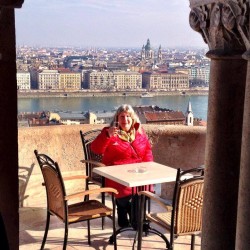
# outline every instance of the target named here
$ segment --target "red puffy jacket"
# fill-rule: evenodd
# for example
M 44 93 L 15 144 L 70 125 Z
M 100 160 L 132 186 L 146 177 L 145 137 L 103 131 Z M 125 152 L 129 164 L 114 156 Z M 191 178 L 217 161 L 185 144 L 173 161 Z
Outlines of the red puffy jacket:
M 108 127 L 105 127 L 95 140 L 91 143 L 91 150 L 98 154 L 102 154 L 103 158 L 102 162 L 107 166 L 114 165 L 119 165 L 132 163 L 153 161 L 153 157 L 152 153 L 151 146 L 145 133 L 139 133 L 137 130 L 136 133 L 135 140 L 131 143 L 123 140 L 118 137 L 113 136 L 111 138 L 107 136 L 107 131 Z M 105 186 L 116 188 L 119 193 L 116 197 L 119 198 L 131 195 L 132 189 L 129 187 L 124 186 L 118 183 L 108 179 L 105 179 Z

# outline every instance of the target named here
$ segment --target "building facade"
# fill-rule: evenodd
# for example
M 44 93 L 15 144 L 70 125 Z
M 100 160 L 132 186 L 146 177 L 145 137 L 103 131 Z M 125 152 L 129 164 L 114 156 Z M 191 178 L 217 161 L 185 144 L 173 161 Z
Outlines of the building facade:
M 128 71 L 129 72 L 114 72 L 114 78 L 117 91 L 118 90 L 132 90 L 141 89 L 142 87 L 142 76 L 140 73 L 136 72 L 132 72 Z
M 86 79 L 86 84 L 88 89 L 93 90 L 108 90 L 115 89 L 114 73 L 111 71 L 89 71 L 85 73 Z
M 130 89 L 131 90 L 141 89 L 142 87 L 142 76 L 141 74 L 137 72 L 125 71 L 90 71 L 86 73 L 87 88 L 91 90 L 126 90 Z
M 189 77 L 191 85 L 198 86 L 208 86 L 209 82 L 210 66 L 208 65 L 206 66 L 196 66 L 189 68 L 188 67 Z
M 75 73 L 71 72 L 69 73 L 60 73 L 59 76 L 59 88 L 63 90 L 77 90 L 81 89 L 81 73 Z
M 29 90 L 31 87 L 31 79 L 30 74 L 31 73 L 27 72 L 18 71 L 16 75 L 17 81 L 17 88 L 20 90 Z
M 59 89 L 59 74 L 58 70 L 43 70 L 43 71 L 38 73 L 38 88 L 42 90 L 47 90 L 52 89 L 54 90 Z
M 142 80 L 143 84 L 142 87 L 151 90 L 157 89 L 157 90 L 161 89 L 162 90 L 184 90 L 189 88 L 189 78 L 187 74 L 177 73 L 168 74 L 168 73 L 148 72 L 144 72 L 142 75 Z

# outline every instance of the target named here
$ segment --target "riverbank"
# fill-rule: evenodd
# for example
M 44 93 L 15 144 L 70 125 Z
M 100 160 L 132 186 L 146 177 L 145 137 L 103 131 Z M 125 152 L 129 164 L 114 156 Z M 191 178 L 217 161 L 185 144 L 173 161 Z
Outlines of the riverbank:
M 28 91 L 18 91 L 17 94 L 18 98 L 37 98 L 41 97 L 45 98 L 54 97 L 95 97 L 116 96 L 141 96 L 141 94 L 146 92 L 138 91 L 117 91 L 113 92 L 109 91 L 102 92 L 92 91 L 86 91 L 86 90 L 70 92 L 71 91 L 45 91 L 32 90 Z M 183 95 L 191 96 L 194 95 L 208 95 L 208 91 L 207 87 L 202 89 L 193 89 L 182 91 L 163 91 L 155 92 L 157 91 L 152 91 L 149 93 L 153 96 L 173 96 L 178 95 L 176 96 Z
M 165 108 L 177 111 L 181 111 L 185 113 L 186 111 L 189 100 L 191 100 L 192 105 L 192 109 L 194 113 L 195 117 L 201 118 L 205 121 L 207 116 L 208 95 L 200 92 L 198 92 L 198 95 L 187 95 L 189 94 L 181 95 L 159 95 L 152 97 L 154 98 L 148 97 L 141 98 L 137 92 L 137 96 L 126 96 L 122 95 L 118 96 L 115 92 L 113 96 L 104 95 L 102 92 L 103 95 L 88 96 L 84 95 L 79 97 L 61 97 L 57 98 L 52 95 L 47 98 L 41 97 L 34 97 L 26 96 L 26 98 L 18 98 L 18 112 L 38 112 L 44 110 L 51 110 L 84 112 L 90 111 L 95 112 L 100 112 L 113 110 L 117 108 L 121 104 L 125 103 L 129 104 L 133 106 L 144 106 L 155 105 L 162 108 Z

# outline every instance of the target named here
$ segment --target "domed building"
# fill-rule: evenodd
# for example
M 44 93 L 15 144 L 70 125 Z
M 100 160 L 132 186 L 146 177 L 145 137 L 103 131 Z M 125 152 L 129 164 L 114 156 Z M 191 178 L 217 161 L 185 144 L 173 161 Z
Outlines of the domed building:
M 155 63 L 155 62 L 160 63 L 162 62 L 162 57 L 161 44 L 158 50 L 156 58 L 155 55 L 154 50 L 151 48 L 150 41 L 148 38 L 147 41 L 146 45 L 143 45 L 141 52 L 141 61 L 145 61 Z

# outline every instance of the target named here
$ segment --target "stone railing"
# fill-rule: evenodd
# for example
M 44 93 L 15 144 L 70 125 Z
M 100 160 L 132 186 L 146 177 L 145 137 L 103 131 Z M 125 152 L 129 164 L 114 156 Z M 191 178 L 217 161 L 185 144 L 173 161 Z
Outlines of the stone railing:
M 19 154 L 19 168 L 20 196 L 24 206 L 40 207 L 46 204 L 45 188 L 41 185 L 42 181 L 41 171 L 38 165 L 33 151 L 37 149 L 39 153 L 43 153 L 47 154 L 53 159 L 59 163 L 63 175 L 69 175 L 81 173 L 85 174 L 85 166 L 80 161 L 83 157 L 82 145 L 79 133 L 80 129 L 84 131 L 103 127 L 100 125 L 77 125 L 65 126 L 50 126 L 26 128 L 20 128 L 18 132 Z M 172 126 L 156 125 L 143 125 L 151 143 L 155 161 L 175 168 L 179 167 L 185 169 L 199 166 L 204 164 L 206 128 L 202 127 Z M 74 184 L 67 184 L 70 192 L 77 191 L 80 187 L 84 187 L 84 183 Z M 166 184 L 162 184 L 162 197 L 169 197 L 171 190 Z

